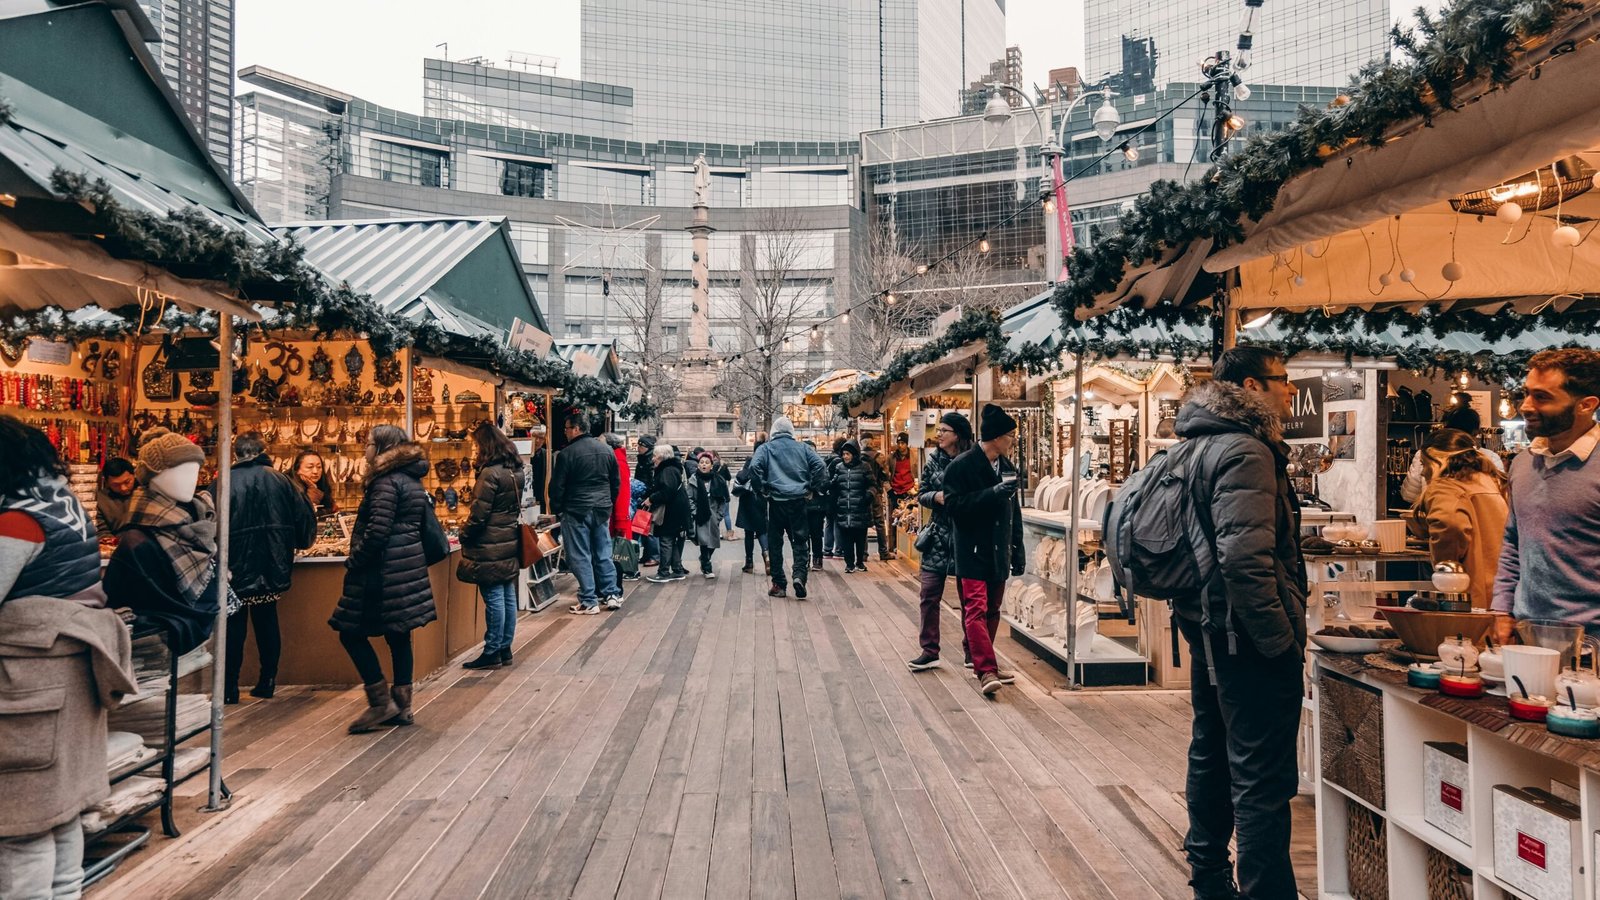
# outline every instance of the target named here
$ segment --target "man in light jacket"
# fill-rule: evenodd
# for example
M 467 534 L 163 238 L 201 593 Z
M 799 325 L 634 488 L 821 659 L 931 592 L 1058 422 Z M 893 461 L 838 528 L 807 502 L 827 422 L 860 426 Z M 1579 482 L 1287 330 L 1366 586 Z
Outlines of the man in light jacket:
M 827 471 L 823 461 L 813 448 L 796 440 L 791 419 L 780 415 L 772 423 L 769 440 L 756 451 L 749 466 L 753 478 L 766 487 L 768 494 L 768 537 L 772 584 L 767 595 L 774 597 L 786 597 L 787 586 L 783 568 L 783 536 L 788 534 L 793 560 L 792 578 L 797 599 L 807 598 L 807 580 L 810 564 L 807 498 L 822 488 Z

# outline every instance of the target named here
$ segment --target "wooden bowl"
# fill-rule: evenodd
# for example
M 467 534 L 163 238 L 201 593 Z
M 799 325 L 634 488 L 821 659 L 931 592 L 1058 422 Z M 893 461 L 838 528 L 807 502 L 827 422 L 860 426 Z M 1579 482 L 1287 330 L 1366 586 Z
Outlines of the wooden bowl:
M 1383 612 L 1386 620 L 1393 628 L 1407 650 L 1432 657 L 1436 655 L 1442 642 L 1459 634 L 1467 640 L 1480 645 L 1493 626 L 1496 615 L 1486 612 L 1441 612 L 1416 610 L 1408 608 L 1384 608 Z

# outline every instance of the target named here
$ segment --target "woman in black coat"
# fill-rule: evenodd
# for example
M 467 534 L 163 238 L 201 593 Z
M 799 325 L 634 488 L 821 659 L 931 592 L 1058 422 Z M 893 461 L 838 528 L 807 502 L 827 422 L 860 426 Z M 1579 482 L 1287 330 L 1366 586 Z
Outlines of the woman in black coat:
M 482 422 L 475 429 L 472 436 L 477 448 L 477 479 L 472 492 L 472 502 L 466 523 L 461 530 L 462 556 L 456 575 L 461 581 L 478 585 L 486 607 L 486 628 L 483 651 L 478 658 L 463 664 L 468 670 L 510 665 L 517 614 L 517 574 L 520 568 L 522 464 L 514 445 L 492 422 Z
M 767 534 L 768 528 L 766 499 L 760 495 L 765 492 L 759 483 L 753 483 L 749 458 L 735 478 L 731 492 L 739 498 L 735 519 L 735 523 L 743 533 L 745 560 L 742 570 L 746 575 L 754 572 L 753 562 L 755 545 L 759 544 L 764 567 L 770 572 L 767 549 Z M 757 434 L 751 456 L 767 441 L 765 431 Z M 815 545 L 820 553 L 820 538 Z
M 685 579 L 689 573 L 682 567 L 682 554 L 686 536 L 690 528 L 689 500 L 686 488 L 687 482 L 683 462 L 677 458 L 675 449 L 669 444 L 658 444 L 653 451 L 654 470 L 652 487 L 646 500 L 655 521 L 653 529 L 660 543 L 662 557 L 657 573 L 648 579 L 657 583 Z M 656 516 L 658 510 L 665 510 L 664 517 Z
M 370 731 L 382 724 L 411 725 L 413 659 L 410 633 L 437 618 L 424 547 L 424 530 L 436 526 L 430 497 L 420 482 L 429 467 L 421 446 L 406 439 L 405 431 L 391 425 L 374 426 L 366 450 L 369 466 L 364 492 L 353 527 L 342 595 L 330 621 L 363 680 L 369 708 L 349 727 L 352 734 Z M 368 638 L 382 636 L 390 648 L 394 680 L 392 692 L 384 680 L 382 668 Z
M 858 445 L 853 441 L 847 441 L 841 449 L 841 460 L 832 473 L 830 491 L 834 515 L 846 564 L 846 574 L 865 570 L 867 548 L 866 533 L 873 520 L 873 494 L 878 486 L 872 467 L 863 459 Z

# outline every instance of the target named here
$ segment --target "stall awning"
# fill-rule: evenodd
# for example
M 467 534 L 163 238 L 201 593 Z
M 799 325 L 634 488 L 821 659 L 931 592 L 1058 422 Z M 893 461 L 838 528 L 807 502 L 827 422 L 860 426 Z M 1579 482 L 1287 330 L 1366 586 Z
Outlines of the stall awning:
M 619 383 L 622 379 L 620 359 L 615 349 L 615 341 L 599 341 L 579 339 L 563 339 L 554 341 L 554 352 L 573 367 L 578 375 L 591 375 L 609 383 Z M 598 371 L 587 371 L 585 366 L 592 370 L 598 362 Z
M 306 261 L 334 281 L 348 283 L 353 290 L 366 294 L 386 312 L 412 319 L 433 319 L 451 333 L 472 337 L 483 335 L 505 336 L 517 318 L 548 330 L 516 255 L 504 217 L 432 217 L 419 218 L 297 223 L 274 230 L 304 247 Z
M 835 397 L 848 391 L 864 378 L 876 377 L 877 373 L 851 368 L 839 368 L 818 376 L 802 388 L 802 401 L 804 405 L 823 406 L 832 405 Z

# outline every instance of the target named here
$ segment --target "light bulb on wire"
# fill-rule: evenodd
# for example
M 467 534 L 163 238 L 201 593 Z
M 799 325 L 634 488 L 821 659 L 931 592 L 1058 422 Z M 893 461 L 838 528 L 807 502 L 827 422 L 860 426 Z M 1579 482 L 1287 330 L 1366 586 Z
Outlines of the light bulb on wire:
M 895 305 L 897 299 L 892 291 L 885 294 L 886 305 L 891 306 Z
M 988 253 L 990 250 L 990 244 L 986 236 L 982 236 L 979 241 L 978 248 L 980 253 Z
M 1126 141 L 1121 144 L 1120 149 L 1125 160 L 1131 163 L 1137 161 L 1139 154 L 1138 149 Z
M 1042 205 L 1044 213 L 1048 215 L 1054 213 L 1054 202 L 1052 198 L 1047 195 L 1043 200 Z

